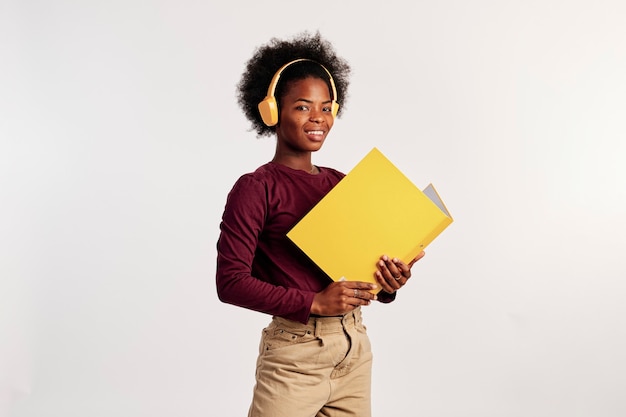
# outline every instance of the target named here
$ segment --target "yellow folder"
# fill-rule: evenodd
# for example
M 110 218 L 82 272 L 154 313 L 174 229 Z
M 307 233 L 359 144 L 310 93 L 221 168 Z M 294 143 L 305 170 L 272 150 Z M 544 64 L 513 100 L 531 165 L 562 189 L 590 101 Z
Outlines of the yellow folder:
M 407 263 L 413 259 L 445 229 L 453 220 L 441 199 L 431 184 L 422 191 L 417 187 L 389 160 L 377 148 L 373 148 L 340 182 L 289 231 L 287 236 L 325 272 L 335 281 L 345 280 L 377 283 L 373 275 L 377 269 L 376 263 L 383 254 L 400 259 Z

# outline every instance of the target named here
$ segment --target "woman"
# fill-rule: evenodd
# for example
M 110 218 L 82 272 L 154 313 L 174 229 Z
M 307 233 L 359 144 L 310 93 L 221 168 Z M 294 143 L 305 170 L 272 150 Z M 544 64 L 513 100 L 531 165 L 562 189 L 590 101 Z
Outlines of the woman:
M 225 302 L 272 315 L 272 322 L 263 331 L 256 371 L 256 382 L 249 417 L 370 416 L 371 355 L 369 339 L 361 320 L 361 307 L 369 305 L 372 301 L 391 302 L 400 288 L 406 284 L 411 275 L 411 267 L 424 253 L 408 264 L 386 255 L 377 260 L 376 285 L 364 282 L 334 282 L 286 237 L 286 233 L 329 191 L 343 178 L 344 174 L 331 168 L 317 166 L 312 163 L 312 153 L 320 149 L 330 131 L 346 97 L 350 67 L 319 34 L 304 33 L 290 40 L 274 39 L 258 49 L 248 63 L 238 87 L 239 103 L 259 136 L 273 135 L 277 138 L 273 160 L 238 179 L 228 196 L 220 228 L 216 279 L 219 298 Z M 376 295 L 369 290 L 381 289 Z

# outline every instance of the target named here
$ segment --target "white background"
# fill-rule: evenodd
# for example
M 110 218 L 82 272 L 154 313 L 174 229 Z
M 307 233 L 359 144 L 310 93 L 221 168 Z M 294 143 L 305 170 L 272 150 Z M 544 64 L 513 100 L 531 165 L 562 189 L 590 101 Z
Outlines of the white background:
M 319 30 L 353 66 L 353 76 L 346 110 L 314 162 L 347 171 L 375 145 L 421 187 L 433 181 L 456 219 L 413 270 L 414 277 L 392 305 L 374 305 L 364 311 L 375 353 L 373 410 L 375 416 L 480 417 L 623 417 L 626 413 L 626 220 L 626 3 L 620 0 L 430 1 L 338 2 L 244 1 L 70 1 L 2 0 L 0 12 L 0 413 L 16 417 L 244 416 L 249 406 L 259 335 L 270 317 L 219 303 L 214 289 L 215 245 L 226 195 L 236 178 L 272 158 L 275 139 L 256 139 L 235 102 L 235 86 L 252 51 L 273 36 L 288 37 L 303 30 Z

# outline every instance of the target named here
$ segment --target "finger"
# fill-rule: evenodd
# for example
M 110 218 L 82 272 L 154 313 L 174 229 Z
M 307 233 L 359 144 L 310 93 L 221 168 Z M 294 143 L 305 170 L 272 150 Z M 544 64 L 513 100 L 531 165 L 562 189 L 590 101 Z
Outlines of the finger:
M 412 267 L 414 263 L 415 263 L 425 256 L 425 252 L 423 251 L 414 258 L 414 259 L 409 262 L 409 267 Z
M 402 285 L 401 280 L 403 278 L 399 277 L 401 278 L 390 277 L 392 278 L 386 278 L 387 282 L 394 290 L 395 291 L 401 288 Z
M 386 292 L 390 293 L 394 293 L 396 291 L 401 287 L 400 283 L 396 279 L 391 276 L 389 272 L 385 272 L 377 271 L 377 278 L 382 288 L 384 288 Z
M 389 273 L 393 278 L 398 279 L 402 276 L 401 264 L 404 263 L 397 258 L 390 258 L 386 255 L 382 255 L 384 256 L 380 259 L 384 262 L 384 266 L 389 272 Z
M 379 262 L 379 268 L 382 275 L 388 285 L 395 290 L 399 289 L 401 286 L 401 281 L 402 275 L 398 268 L 393 264 L 392 260 L 385 255 Z
M 377 288 L 377 286 L 373 284 L 364 284 L 364 285 L 357 288 L 353 288 L 352 291 L 351 297 L 357 299 L 362 300 L 367 303 L 371 300 L 377 300 L 377 295 L 370 292 L 373 286 Z
M 374 289 L 376 288 L 376 284 L 370 282 L 360 281 L 345 281 L 347 287 L 352 288 L 354 288 L 366 290 Z
M 392 260 L 393 262 L 396 266 L 400 274 L 400 276 L 395 275 L 394 278 L 399 279 L 403 277 L 403 278 L 407 279 L 411 277 L 411 271 L 410 267 L 401 260 L 397 258 L 393 258 Z
M 346 281 L 346 287 L 352 289 L 357 289 L 362 290 L 365 292 L 369 292 L 369 291 L 377 289 L 379 287 L 375 284 L 370 282 L 358 281 Z
M 350 301 L 348 301 L 348 304 L 354 307 L 362 306 L 366 306 L 370 304 L 371 300 L 370 296 L 374 296 L 374 295 L 365 290 L 360 290 L 355 288 L 351 290 Z
M 388 293 L 392 293 L 396 290 L 390 286 L 389 285 L 385 279 L 380 271 L 376 271 L 375 273 L 375 277 L 381 287 L 382 290 Z

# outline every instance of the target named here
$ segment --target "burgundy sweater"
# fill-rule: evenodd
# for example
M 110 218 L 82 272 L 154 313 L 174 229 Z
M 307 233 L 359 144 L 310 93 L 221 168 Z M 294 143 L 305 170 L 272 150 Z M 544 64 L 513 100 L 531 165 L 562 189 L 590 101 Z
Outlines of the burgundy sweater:
M 241 176 L 233 187 L 228 196 L 220 227 L 221 232 L 217 245 L 217 268 L 216 281 L 218 295 L 221 301 L 273 315 L 305 323 L 309 317 L 314 295 L 329 285 L 333 281 L 307 257 L 297 246 L 290 241 L 286 234 L 317 202 L 344 177 L 343 173 L 330 168 L 320 168 L 320 172 L 315 175 L 270 162 L 260 167 L 254 172 Z M 395 296 L 380 292 L 379 301 L 390 302 Z

